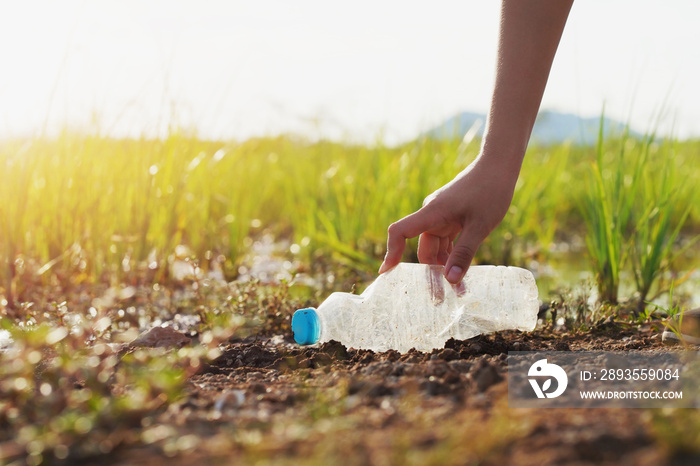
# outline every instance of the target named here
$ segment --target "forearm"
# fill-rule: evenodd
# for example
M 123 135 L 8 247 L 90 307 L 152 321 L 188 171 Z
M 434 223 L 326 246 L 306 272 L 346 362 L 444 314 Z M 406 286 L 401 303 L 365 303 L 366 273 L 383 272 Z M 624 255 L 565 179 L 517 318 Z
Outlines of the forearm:
M 522 161 L 539 108 L 551 67 L 573 0 L 503 0 L 502 5 L 496 76 L 491 106 L 481 152 L 483 158 L 500 165 L 503 174 L 508 173 L 517 179 Z
M 429 196 L 421 209 L 392 224 L 388 229 L 387 253 L 380 269 L 380 274 L 394 267 L 401 259 L 407 239 L 419 236 L 418 258 L 423 263 L 444 265 L 446 278 L 455 285 L 462 280 L 480 244 L 501 221 L 509 208 L 522 161 L 537 114 L 554 56 L 573 0 L 503 0 L 496 77 L 492 102 L 480 155 L 477 160 L 455 177 L 452 181 Z

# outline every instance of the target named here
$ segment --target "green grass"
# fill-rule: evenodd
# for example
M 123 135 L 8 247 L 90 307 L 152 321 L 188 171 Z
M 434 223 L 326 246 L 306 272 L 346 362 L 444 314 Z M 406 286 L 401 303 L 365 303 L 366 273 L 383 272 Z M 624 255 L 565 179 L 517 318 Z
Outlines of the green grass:
M 177 132 L 163 140 L 115 139 L 66 133 L 57 138 L 0 143 L 0 237 L 0 291 L 11 308 L 18 308 L 37 286 L 71 287 L 83 283 L 121 283 L 134 275 L 158 282 L 168 279 L 168 263 L 178 245 L 186 245 L 205 271 L 211 258 L 226 256 L 225 270 L 229 279 L 235 277 L 238 260 L 249 244 L 249 237 L 264 232 L 302 244 L 301 258 L 313 266 L 321 260 L 374 274 L 384 253 L 387 225 L 420 207 L 425 196 L 448 181 L 478 154 L 479 140 L 460 146 L 460 141 L 419 140 L 396 147 L 355 145 L 323 141 L 314 143 L 290 136 L 235 142 L 209 141 Z M 510 211 L 499 228 L 481 246 L 476 261 L 525 265 L 533 258 L 546 260 L 553 242 L 588 240 L 592 270 L 598 271 L 603 298 L 615 302 L 619 278 L 631 255 L 642 296 L 678 250 L 678 241 L 700 231 L 700 192 L 685 180 L 698 179 L 700 142 L 638 141 L 625 137 L 602 141 L 594 155 L 589 148 L 566 145 L 529 148 Z M 407 259 L 415 259 L 415 240 L 408 246 Z M 633 251 L 625 238 L 637 229 Z M 646 218 L 656 221 L 646 231 Z
M 163 435 L 173 437 L 164 449 L 176 448 L 177 435 L 150 423 L 174 400 L 182 398 L 188 377 L 216 353 L 217 344 L 232 334 L 289 334 L 289 314 L 302 304 L 285 285 L 270 291 L 257 284 L 216 285 L 203 280 L 184 284 L 172 282 L 168 265 L 182 244 L 191 263 L 205 270 L 223 255 L 226 278 L 234 278 L 241 257 L 248 251 L 252 237 L 267 234 L 296 243 L 305 268 L 312 271 L 348 268 L 374 275 L 383 255 L 387 225 L 420 207 L 425 196 L 448 181 L 477 155 L 479 142 L 421 140 L 394 147 L 307 141 L 289 136 L 236 142 L 208 141 L 177 132 L 164 140 L 116 139 L 67 133 L 57 138 L 0 142 L 0 322 L 14 337 L 13 353 L 0 353 L 0 424 L 0 461 L 26 461 L 31 464 L 112 454 L 121 445 L 157 443 Z M 476 261 L 527 266 L 530 260 L 547 261 L 554 243 L 587 241 L 592 255 L 580 264 L 601 274 L 605 299 L 616 300 L 620 279 L 625 271 L 635 278 L 640 303 L 651 293 L 661 291 L 659 276 L 674 268 L 674 260 L 700 234 L 700 193 L 690 181 L 700 178 L 700 142 L 623 138 L 602 139 L 596 149 L 566 145 L 529 148 L 508 216 L 480 248 Z M 524 418 L 514 428 L 501 407 L 482 430 L 467 430 L 474 440 L 465 442 L 464 426 L 483 425 L 483 419 L 460 418 L 434 430 L 438 463 L 489 460 L 506 443 L 528 431 Z M 103 344 L 131 340 L 139 330 L 172 318 L 177 313 L 199 318 L 196 330 L 200 345 L 173 352 L 135 351 L 123 357 L 112 354 Z M 310 393 L 309 409 L 299 426 L 337 416 L 346 397 L 341 387 Z M 410 429 L 397 436 L 397 445 L 387 450 L 387 462 L 430 463 L 429 453 L 406 453 L 415 439 Z M 558 308 L 582 325 L 588 299 L 565 300 Z M 238 444 L 250 444 L 250 458 L 257 458 L 255 429 L 234 431 Z M 325 450 L 317 450 L 319 465 L 328 457 L 343 458 L 346 450 L 329 441 Z M 661 428 L 683 426 L 673 418 L 665 415 L 655 420 Z M 136 290 L 125 300 L 103 298 L 126 287 Z M 337 427 L 351 450 L 353 425 Z M 420 425 L 423 416 L 408 404 L 405 416 Z M 682 450 L 698 443 L 692 434 L 677 447 Z M 133 438 L 132 426 L 144 426 L 142 438 Z M 407 259 L 415 259 L 415 240 L 408 246 Z
M 584 195 L 581 211 L 588 230 L 586 242 L 601 299 L 606 302 L 617 304 L 620 277 L 628 255 L 626 237 L 631 230 L 634 220 L 634 208 L 636 200 L 641 191 L 641 174 L 646 164 L 650 139 L 646 137 L 642 144 L 641 150 L 632 144 L 635 149 L 630 156 L 630 146 L 626 131 L 612 152 L 604 143 L 602 117 L 595 159 L 591 164 L 589 188 Z
M 580 210 L 587 229 L 586 243 L 601 301 L 616 304 L 622 275 L 629 261 L 637 292 L 637 312 L 642 312 L 653 286 L 679 255 L 695 243 L 698 237 L 691 238 L 683 248 L 678 241 L 693 209 L 688 182 L 692 175 L 687 172 L 681 174 L 680 167 L 691 170 L 689 166 L 682 166 L 677 156 L 678 142 L 669 139 L 657 144 L 655 133 L 650 133 L 639 139 L 629 137 L 627 128 L 619 140 L 606 141 L 603 136 L 601 120 L 598 144 L 588 177 L 588 189 L 583 194 Z
M 684 196 L 684 185 L 689 179 L 679 175 L 679 169 L 675 162 L 675 145 L 666 143 L 665 150 L 657 155 L 669 162 L 657 173 L 644 173 L 644 188 L 641 198 L 643 206 L 640 206 L 641 214 L 630 239 L 631 262 L 638 296 L 638 311 L 642 310 L 655 284 L 666 270 L 670 268 L 679 255 L 694 245 L 700 236 L 691 237 L 683 247 L 678 242 L 680 233 L 692 210 L 692 205 Z

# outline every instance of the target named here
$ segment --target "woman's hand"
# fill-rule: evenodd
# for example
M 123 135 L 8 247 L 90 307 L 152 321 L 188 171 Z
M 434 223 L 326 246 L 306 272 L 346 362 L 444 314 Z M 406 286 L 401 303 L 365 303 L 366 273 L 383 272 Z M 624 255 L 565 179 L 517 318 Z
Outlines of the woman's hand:
M 391 225 L 388 231 L 388 245 L 386 257 L 380 269 L 381 274 L 398 264 L 405 248 L 406 239 L 419 236 L 418 257 L 422 263 L 445 265 L 445 277 L 454 285 L 463 278 L 479 246 L 492 230 L 501 222 L 509 207 L 524 155 L 537 114 L 549 73 L 573 0 L 504 0 L 502 4 L 496 77 L 487 126 L 482 144 L 481 155 L 452 181 L 428 197 L 421 209 Z
M 479 246 L 494 228 L 501 222 L 509 207 L 518 173 L 483 158 L 479 158 L 449 183 L 426 198 L 421 209 L 391 225 L 388 230 L 387 254 L 378 273 L 383 273 L 399 263 L 404 250 L 406 239 L 419 236 L 418 257 L 421 263 L 445 265 L 446 278 L 452 283 L 459 283 L 464 276 Z

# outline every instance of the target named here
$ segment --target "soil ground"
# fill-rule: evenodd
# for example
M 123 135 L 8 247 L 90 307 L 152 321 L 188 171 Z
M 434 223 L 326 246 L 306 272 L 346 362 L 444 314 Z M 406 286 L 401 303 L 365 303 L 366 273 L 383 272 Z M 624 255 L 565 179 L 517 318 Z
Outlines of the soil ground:
M 544 329 L 529 333 L 503 332 L 462 341 L 447 341 L 445 348 L 428 353 L 413 351 L 403 354 L 393 351 L 381 353 L 351 349 L 334 342 L 304 348 L 294 344 L 289 336 L 255 337 L 230 342 L 221 356 L 189 380 L 187 396 L 161 414 L 156 425 L 143 427 L 153 431 L 153 445 L 117 451 L 109 462 L 120 464 L 441 464 L 521 464 L 525 465 L 594 464 L 629 465 L 700 464 L 698 450 L 673 441 L 671 427 L 684 429 L 673 413 L 642 409 L 514 409 L 507 406 L 506 358 L 508 351 L 545 350 L 568 351 L 624 351 L 669 350 L 660 340 L 657 329 L 610 323 L 582 334 Z M 171 445 L 159 445 L 159 438 L 172 438 L 172 430 L 176 428 L 178 441 Z M 698 429 L 697 420 L 687 428 Z

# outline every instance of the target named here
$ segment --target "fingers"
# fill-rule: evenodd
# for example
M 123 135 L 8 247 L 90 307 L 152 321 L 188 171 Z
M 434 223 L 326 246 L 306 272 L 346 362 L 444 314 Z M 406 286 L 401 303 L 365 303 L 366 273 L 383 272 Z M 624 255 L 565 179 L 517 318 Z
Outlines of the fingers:
M 464 230 L 457 241 L 445 264 L 445 276 L 450 283 L 457 284 L 461 282 L 467 271 L 482 240 L 480 240 L 466 230 Z
M 416 237 L 431 227 L 433 223 L 430 218 L 425 212 L 420 210 L 392 224 L 388 229 L 387 252 L 383 262 L 379 270 L 380 274 L 385 272 L 397 265 L 401 260 L 405 247 L 405 243 L 407 239 Z
M 440 237 L 440 244 L 439 251 L 437 257 L 437 263 L 444 266 L 448 259 L 453 247 L 453 244 L 450 238 L 446 236 Z
M 428 233 L 423 232 L 420 236 L 419 239 L 417 255 L 420 262 L 426 264 L 437 264 L 441 246 L 441 238 Z

